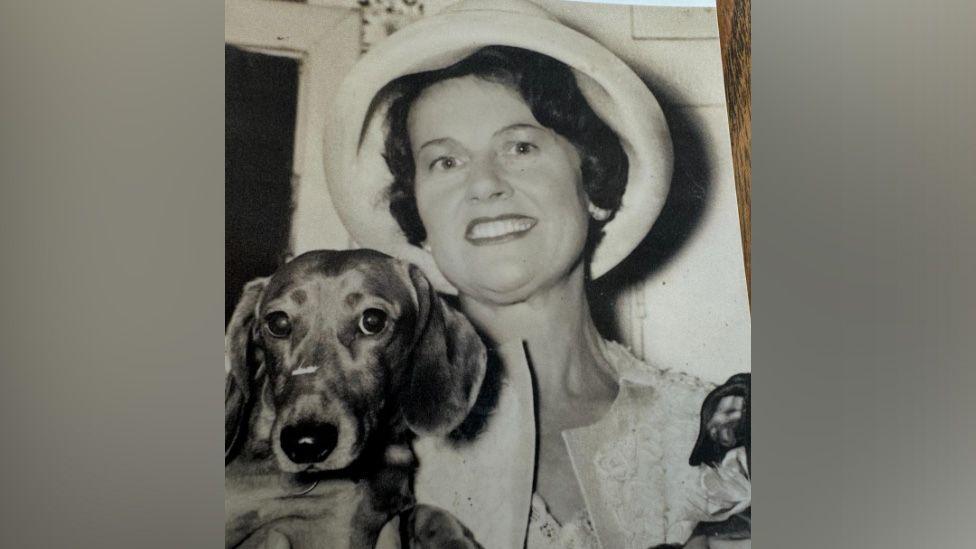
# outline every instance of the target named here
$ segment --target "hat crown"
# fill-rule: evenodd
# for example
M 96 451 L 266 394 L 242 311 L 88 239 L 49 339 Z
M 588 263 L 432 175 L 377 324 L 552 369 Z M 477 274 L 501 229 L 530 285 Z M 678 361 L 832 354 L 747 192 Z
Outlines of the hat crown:
M 541 7 L 533 3 L 526 0 L 464 0 L 445 9 L 442 13 L 451 13 L 481 11 L 506 12 L 521 15 L 539 17 L 555 21 L 555 19 L 551 14 Z

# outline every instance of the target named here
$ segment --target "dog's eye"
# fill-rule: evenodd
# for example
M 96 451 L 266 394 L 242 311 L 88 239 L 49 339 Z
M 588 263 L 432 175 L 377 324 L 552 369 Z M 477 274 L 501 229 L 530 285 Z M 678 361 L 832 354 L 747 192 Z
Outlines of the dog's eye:
M 358 327 L 361 332 L 366 335 L 375 335 L 381 332 L 386 325 L 387 315 L 384 311 L 375 308 L 371 308 L 364 311 L 360 319 Z
M 291 334 L 292 328 L 290 320 L 287 314 L 280 311 L 269 313 L 265 318 L 266 326 L 271 335 L 278 338 L 283 338 L 288 336 Z

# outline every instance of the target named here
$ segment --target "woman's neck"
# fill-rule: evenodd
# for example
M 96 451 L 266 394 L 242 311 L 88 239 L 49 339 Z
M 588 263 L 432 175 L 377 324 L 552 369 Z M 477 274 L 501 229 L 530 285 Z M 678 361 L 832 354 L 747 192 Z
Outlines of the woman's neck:
M 501 344 L 521 340 L 525 343 L 538 385 L 539 395 L 544 405 L 547 400 L 568 397 L 603 399 L 616 394 L 616 377 L 612 366 L 606 362 L 601 351 L 602 340 L 592 320 L 584 290 L 583 269 L 581 265 L 565 279 L 557 284 L 539 291 L 526 301 L 505 305 L 487 304 L 462 296 L 460 304 L 471 320 L 495 342 Z

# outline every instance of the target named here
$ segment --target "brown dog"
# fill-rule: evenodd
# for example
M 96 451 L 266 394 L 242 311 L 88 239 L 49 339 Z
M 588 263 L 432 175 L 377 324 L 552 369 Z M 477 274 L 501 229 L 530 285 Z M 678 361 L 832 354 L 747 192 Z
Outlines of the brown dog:
M 226 547 L 258 547 L 283 535 L 291 547 L 372 548 L 383 525 L 402 512 L 406 538 L 416 539 L 426 523 L 457 520 L 442 511 L 424 506 L 414 510 L 411 483 L 415 464 L 410 443 L 415 434 L 442 436 L 458 427 L 473 405 L 485 374 L 486 349 L 467 318 L 445 305 L 418 269 L 371 250 L 309 252 L 291 261 L 269 278 L 252 281 L 245 288 L 226 332 L 226 351 L 229 364 L 225 392 Z M 438 547 L 435 540 L 424 547 Z

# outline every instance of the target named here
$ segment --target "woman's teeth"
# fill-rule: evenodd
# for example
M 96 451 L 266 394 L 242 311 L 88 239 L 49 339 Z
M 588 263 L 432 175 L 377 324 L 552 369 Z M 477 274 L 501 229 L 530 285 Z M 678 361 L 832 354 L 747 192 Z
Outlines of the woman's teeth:
M 471 228 L 468 233 L 468 237 L 474 239 L 480 239 L 495 238 L 515 233 L 523 232 L 528 230 L 534 226 L 535 221 L 531 219 L 509 219 L 478 223 Z

